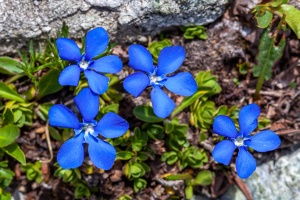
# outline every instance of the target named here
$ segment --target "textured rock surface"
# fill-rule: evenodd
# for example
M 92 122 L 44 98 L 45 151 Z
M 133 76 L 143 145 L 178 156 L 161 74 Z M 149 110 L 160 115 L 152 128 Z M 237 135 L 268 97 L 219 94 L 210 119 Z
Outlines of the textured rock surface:
M 141 35 L 151 35 L 156 34 L 167 27 L 194 24 L 206 24 L 212 22 L 222 15 L 229 0 L 180 0 L 176 1 L 172 0 L 116 0 L 112 1 L 102 0 L 70 0 L 66 1 L 56 0 L 0 0 L 0 54 L 13 51 L 26 43 L 29 38 L 39 38 L 47 34 L 54 36 L 57 31 L 61 26 L 64 20 L 69 27 L 72 38 L 79 38 L 83 36 L 84 32 L 94 27 L 101 26 L 108 30 L 112 38 L 116 38 L 122 41 L 131 41 Z
M 267 200 L 269 199 L 280 200 L 284 200 L 299 199 L 300 193 L 300 150 L 298 145 L 297 147 L 293 147 L 290 151 L 286 152 L 286 155 L 281 156 L 277 161 L 270 161 L 258 166 L 256 170 L 249 178 L 245 180 L 252 194 L 254 200 L 259 199 Z M 237 188 L 232 186 L 230 190 L 219 199 L 222 200 L 242 200 L 246 199 L 244 195 Z

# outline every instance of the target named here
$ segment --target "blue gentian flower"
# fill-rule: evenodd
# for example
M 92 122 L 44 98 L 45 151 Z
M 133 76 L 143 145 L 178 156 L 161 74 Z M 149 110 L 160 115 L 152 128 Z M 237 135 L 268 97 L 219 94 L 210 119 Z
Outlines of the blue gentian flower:
M 124 134 L 129 127 L 128 123 L 123 118 L 112 112 L 110 112 L 104 115 L 99 122 L 94 119 L 98 112 L 99 108 L 99 96 L 88 88 L 84 88 L 75 98 L 74 100 L 83 118 L 82 122 L 79 121 L 75 114 L 68 108 L 63 105 L 55 105 L 50 108 L 49 113 L 49 122 L 51 126 L 74 129 L 75 136 L 64 143 L 58 151 L 57 160 L 61 167 L 65 169 L 76 168 L 82 165 L 84 158 L 84 143 L 88 143 L 88 152 L 91 160 L 96 167 L 106 170 L 109 170 L 113 165 L 116 155 L 116 151 L 112 145 L 98 137 L 99 134 L 106 138 L 114 138 L 119 137 Z
M 224 136 L 229 139 L 224 139 L 216 145 L 212 153 L 213 158 L 218 162 L 223 164 L 228 165 L 236 148 L 239 149 L 238 155 L 236 161 L 236 170 L 239 177 L 243 178 L 247 178 L 255 171 L 256 167 L 256 162 L 253 156 L 249 153 L 248 148 L 249 147 L 259 152 L 264 152 L 271 151 L 279 147 L 281 142 L 279 137 L 273 131 L 269 130 L 265 130 L 258 133 L 253 136 L 250 135 L 251 132 L 255 130 L 258 124 L 258 118 L 260 114 L 260 108 L 255 104 L 249 104 L 241 109 L 239 116 L 239 132 L 236 128 L 232 119 L 227 116 L 221 115 L 217 116 L 214 120 L 213 127 L 213 131 L 219 135 Z
M 102 57 L 96 60 L 93 60 L 94 57 L 99 55 L 105 51 L 108 45 L 109 37 L 105 29 L 100 27 L 94 29 L 90 31 L 86 34 L 85 47 L 85 53 L 81 54 L 80 50 L 76 43 L 72 40 L 67 38 L 58 38 L 56 41 L 57 46 L 59 55 L 61 59 L 69 61 L 75 64 L 66 67 L 61 73 L 59 77 L 59 81 L 60 85 L 65 86 L 77 86 L 80 78 L 80 73 L 83 71 L 88 81 L 89 86 L 94 93 L 100 94 L 104 93 L 108 88 L 109 78 L 103 75 L 102 73 L 115 73 L 119 72 L 122 68 L 122 61 L 118 57 L 114 55 L 110 55 Z
M 175 103 L 167 96 L 162 89 L 164 85 L 169 90 L 176 94 L 184 96 L 191 96 L 197 91 L 197 85 L 191 73 L 187 72 L 182 72 L 174 75 L 166 76 L 176 71 L 182 64 L 185 58 L 185 52 L 182 46 L 173 46 L 162 49 L 159 55 L 157 67 L 153 64 L 151 53 L 143 46 L 136 44 L 130 46 L 128 51 L 129 55 L 129 61 L 128 65 L 133 69 L 138 71 L 125 78 L 123 85 L 125 90 L 137 98 L 147 86 L 152 86 L 151 97 L 152 104 L 154 112 L 158 117 L 163 118 L 167 117 L 172 112 L 175 107 Z

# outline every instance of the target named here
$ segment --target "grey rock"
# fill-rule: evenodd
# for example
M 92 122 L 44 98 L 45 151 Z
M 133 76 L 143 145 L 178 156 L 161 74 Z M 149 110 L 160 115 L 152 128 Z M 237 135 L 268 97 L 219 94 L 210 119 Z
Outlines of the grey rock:
M 92 28 L 100 26 L 105 28 L 109 33 L 112 39 L 121 41 L 132 42 L 138 37 L 145 35 L 154 35 L 167 28 L 174 26 L 190 25 L 195 24 L 200 25 L 210 23 L 222 15 L 229 0 L 130 0 L 116 0 L 112 1 L 102 0 L 70 0 L 66 1 L 58 0 L 0 0 L 0 54 L 5 54 L 11 52 L 15 52 L 15 50 L 27 44 L 29 39 L 39 39 L 45 37 L 45 35 L 55 36 L 57 31 L 61 28 L 63 21 L 69 26 L 70 36 L 73 38 L 81 38 L 86 31 Z
M 288 152 L 286 152 L 286 155 L 282 155 L 277 161 L 272 160 L 257 166 L 256 170 L 248 179 L 244 180 L 248 186 L 254 200 L 284 200 L 299 199 L 300 193 L 300 149 L 294 150 L 295 146 Z M 242 200 L 246 199 L 242 192 L 235 186 L 231 186 L 231 187 L 219 200 Z

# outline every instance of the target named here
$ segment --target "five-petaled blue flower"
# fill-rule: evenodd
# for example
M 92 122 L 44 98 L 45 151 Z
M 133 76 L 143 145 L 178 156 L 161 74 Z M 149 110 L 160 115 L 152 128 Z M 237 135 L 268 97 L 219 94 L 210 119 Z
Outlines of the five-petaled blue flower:
M 185 58 L 185 52 L 182 46 L 177 46 L 165 47 L 159 54 L 157 67 L 154 65 L 151 54 L 145 47 L 136 44 L 130 46 L 128 51 L 129 55 L 129 66 L 138 71 L 125 78 L 123 85 L 125 90 L 137 98 L 147 86 L 152 86 L 153 88 L 151 92 L 151 99 L 154 112 L 158 117 L 163 118 L 167 117 L 172 112 L 175 107 L 175 103 L 166 95 L 162 89 L 163 85 L 169 90 L 176 94 L 184 96 L 191 96 L 197 91 L 197 85 L 191 73 L 187 72 L 183 72 L 170 76 L 165 75 L 175 72 L 182 64 Z
M 98 135 L 99 134 L 107 138 L 115 138 L 124 134 L 129 127 L 128 123 L 121 117 L 114 113 L 110 112 L 103 116 L 99 122 L 95 121 L 94 118 L 97 114 L 99 109 L 99 96 L 88 88 L 84 88 L 75 98 L 74 100 L 83 118 L 83 122 L 80 123 L 75 114 L 69 109 L 63 105 L 55 105 L 50 108 L 49 113 L 49 122 L 51 126 L 74 129 L 75 135 L 74 137 L 68 140 L 63 144 L 58 152 L 57 160 L 61 167 L 65 169 L 76 168 L 82 165 L 84 158 L 84 143 L 88 143 L 88 152 L 91 160 L 96 167 L 106 170 L 110 169 L 114 162 L 116 156 L 116 152 L 113 146 L 99 138 Z
M 100 58 L 96 60 L 93 60 L 94 57 L 99 55 L 104 52 L 108 45 L 109 37 L 105 29 L 100 27 L 94 29 L 90 31 L 86 34 L 85 47 L 85 53 L 81 54 L 80 50 L 76 43 L 72 40 L 67 38 L 58 38 L 56 41 L 57 46 L 59 55 L 61 59 L 69 61 L 75 64 L 66 67 L 61 73 L 59 77 L 59 81 L 60 85 L 67 86 L 77 86 L 80 78 L 80 72 L 84 70 L 85 77 L 87 78 L 89 86 L 94 93 L 100 94 L 104 93 L 108 88 L 109 78 L 101 74 L 104 73 L 115 73 L 119 72 L 122 68 L 122 62 L 118 56 L 112 55 L 105 56 Z
M 227 116 L 222 115 L 218 116 L 214 119 L 213 127 L 213 131 L 219 135 L 227 137 L 228 139 L 223 140 L 216 145 L 212 153 L 213 158 L 218 162 L 223 163 L 221 164 L 229 165 L 231 159 L 234 151 L 237 147 L 239 150 L 238 155 L 236 161 L 236 170 L 239 177 L 243 178 L 247 178 L 255 171 L 256 167 L 256 162 L 253 156 L 249 153 L 248 148 L 249 147 L 259 152 L 264 152 L 271 151 L 279 147 L 281 142 L 279 137 L 273 131 L 269 130 L 262 131 L 255 135 L 251 137 L 250 133 L 255 130 L 258 124 L 258 118 L 260 114 L 260 108 L 255 104 L 251 104 L 242 108 L 239 114 L 239 132 L 236 128 L 232 119 Z

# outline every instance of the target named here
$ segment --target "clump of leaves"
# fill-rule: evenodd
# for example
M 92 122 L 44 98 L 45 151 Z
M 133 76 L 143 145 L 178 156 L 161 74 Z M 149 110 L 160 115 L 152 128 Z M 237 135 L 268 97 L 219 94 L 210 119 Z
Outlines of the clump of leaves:
M 155 41 L 150 44 L 148 48 L 149 52 L 152 54 L 154 63 L 157 63 L 158 57 L 158 56 L 160 52 L 164 47 L 171 46 L 172 44 L 170 40 L 168 39 L 164 39 L 160 41 Z
M 14 173 L 14 172 L 9 169 L 8 165 L 8 161 L 1 161 L 0 164 L 0 199 L 3 200 L 10 200 L 12 198 L 9 192 L 6 192 L 5 190 L 10 184 L 15 174 Z
M 254 65 L 252 70 L 253 74 L 255 77 L 259 77 L 254 97 L 256 100 L 259 99 L 259 93 L 261 89 L 264 80 L 268 80 L 271 78 L 272 72 L 272 68 L 275 62 L 281 58 L 282 57 L 284 48 L 285 48 L 286 40 L 284 37 L 281 38 L 278 44 L 276 44 L 276 38 L 273 36 L 269 36 L 270 31 L 270 27 L 266 29 L 265 29 L 262 36 L 260 40 L 259 49 L 259 51 L 257 57 L 257 65 Z
M 186 200 L 187 199 L 192 199 L 193 195 L 193 187 L 196 186 L 201 186 L 203 187 L 211 185 L 213 180 L 213 173 L 208 170 L 202 170 L 204 171 L 200 171 L 194 179 L 192 175 L 192 174 L 187 173 L 183 174 L 170 175 L 165 178 L 169 181 L 184 180 L 186 186 L 185 191 Z
M 32 181 L 33 180 L 37 183 L 41 183 L 42 179 L 42 174 L 41 169 L 42 165 L 41 162 L 37 161 L 34 163 L 29 163 L 25 166 L 21 166 L 21 169 L 26 172 L 26 176 L 28 180 Z
M 183 37 L 186 39 L 193 39 L 197 38 L 199 39 L 206 40 L 208 37 L 208 35 L 207 35 L 205 27 L 199 25 L 199 26 L 182 27 L 181 28 L 182 31 L 184 31 L 184 33 Z
M 300 20 L 300 10 L 299 10 L 293 6 L 288 4 L 288 0 L 272 0 L 265 3 L 259 4 L 254 8 L 252 12 L 253 12 L 260 28 L 267 28 L 271 23 L 274 14 L 277 15 L 283 19 L 284 23 L 286 22 L 291 29 L 292 29 L 299 39 L 300 39 L 300 26 L 299 22 Z

